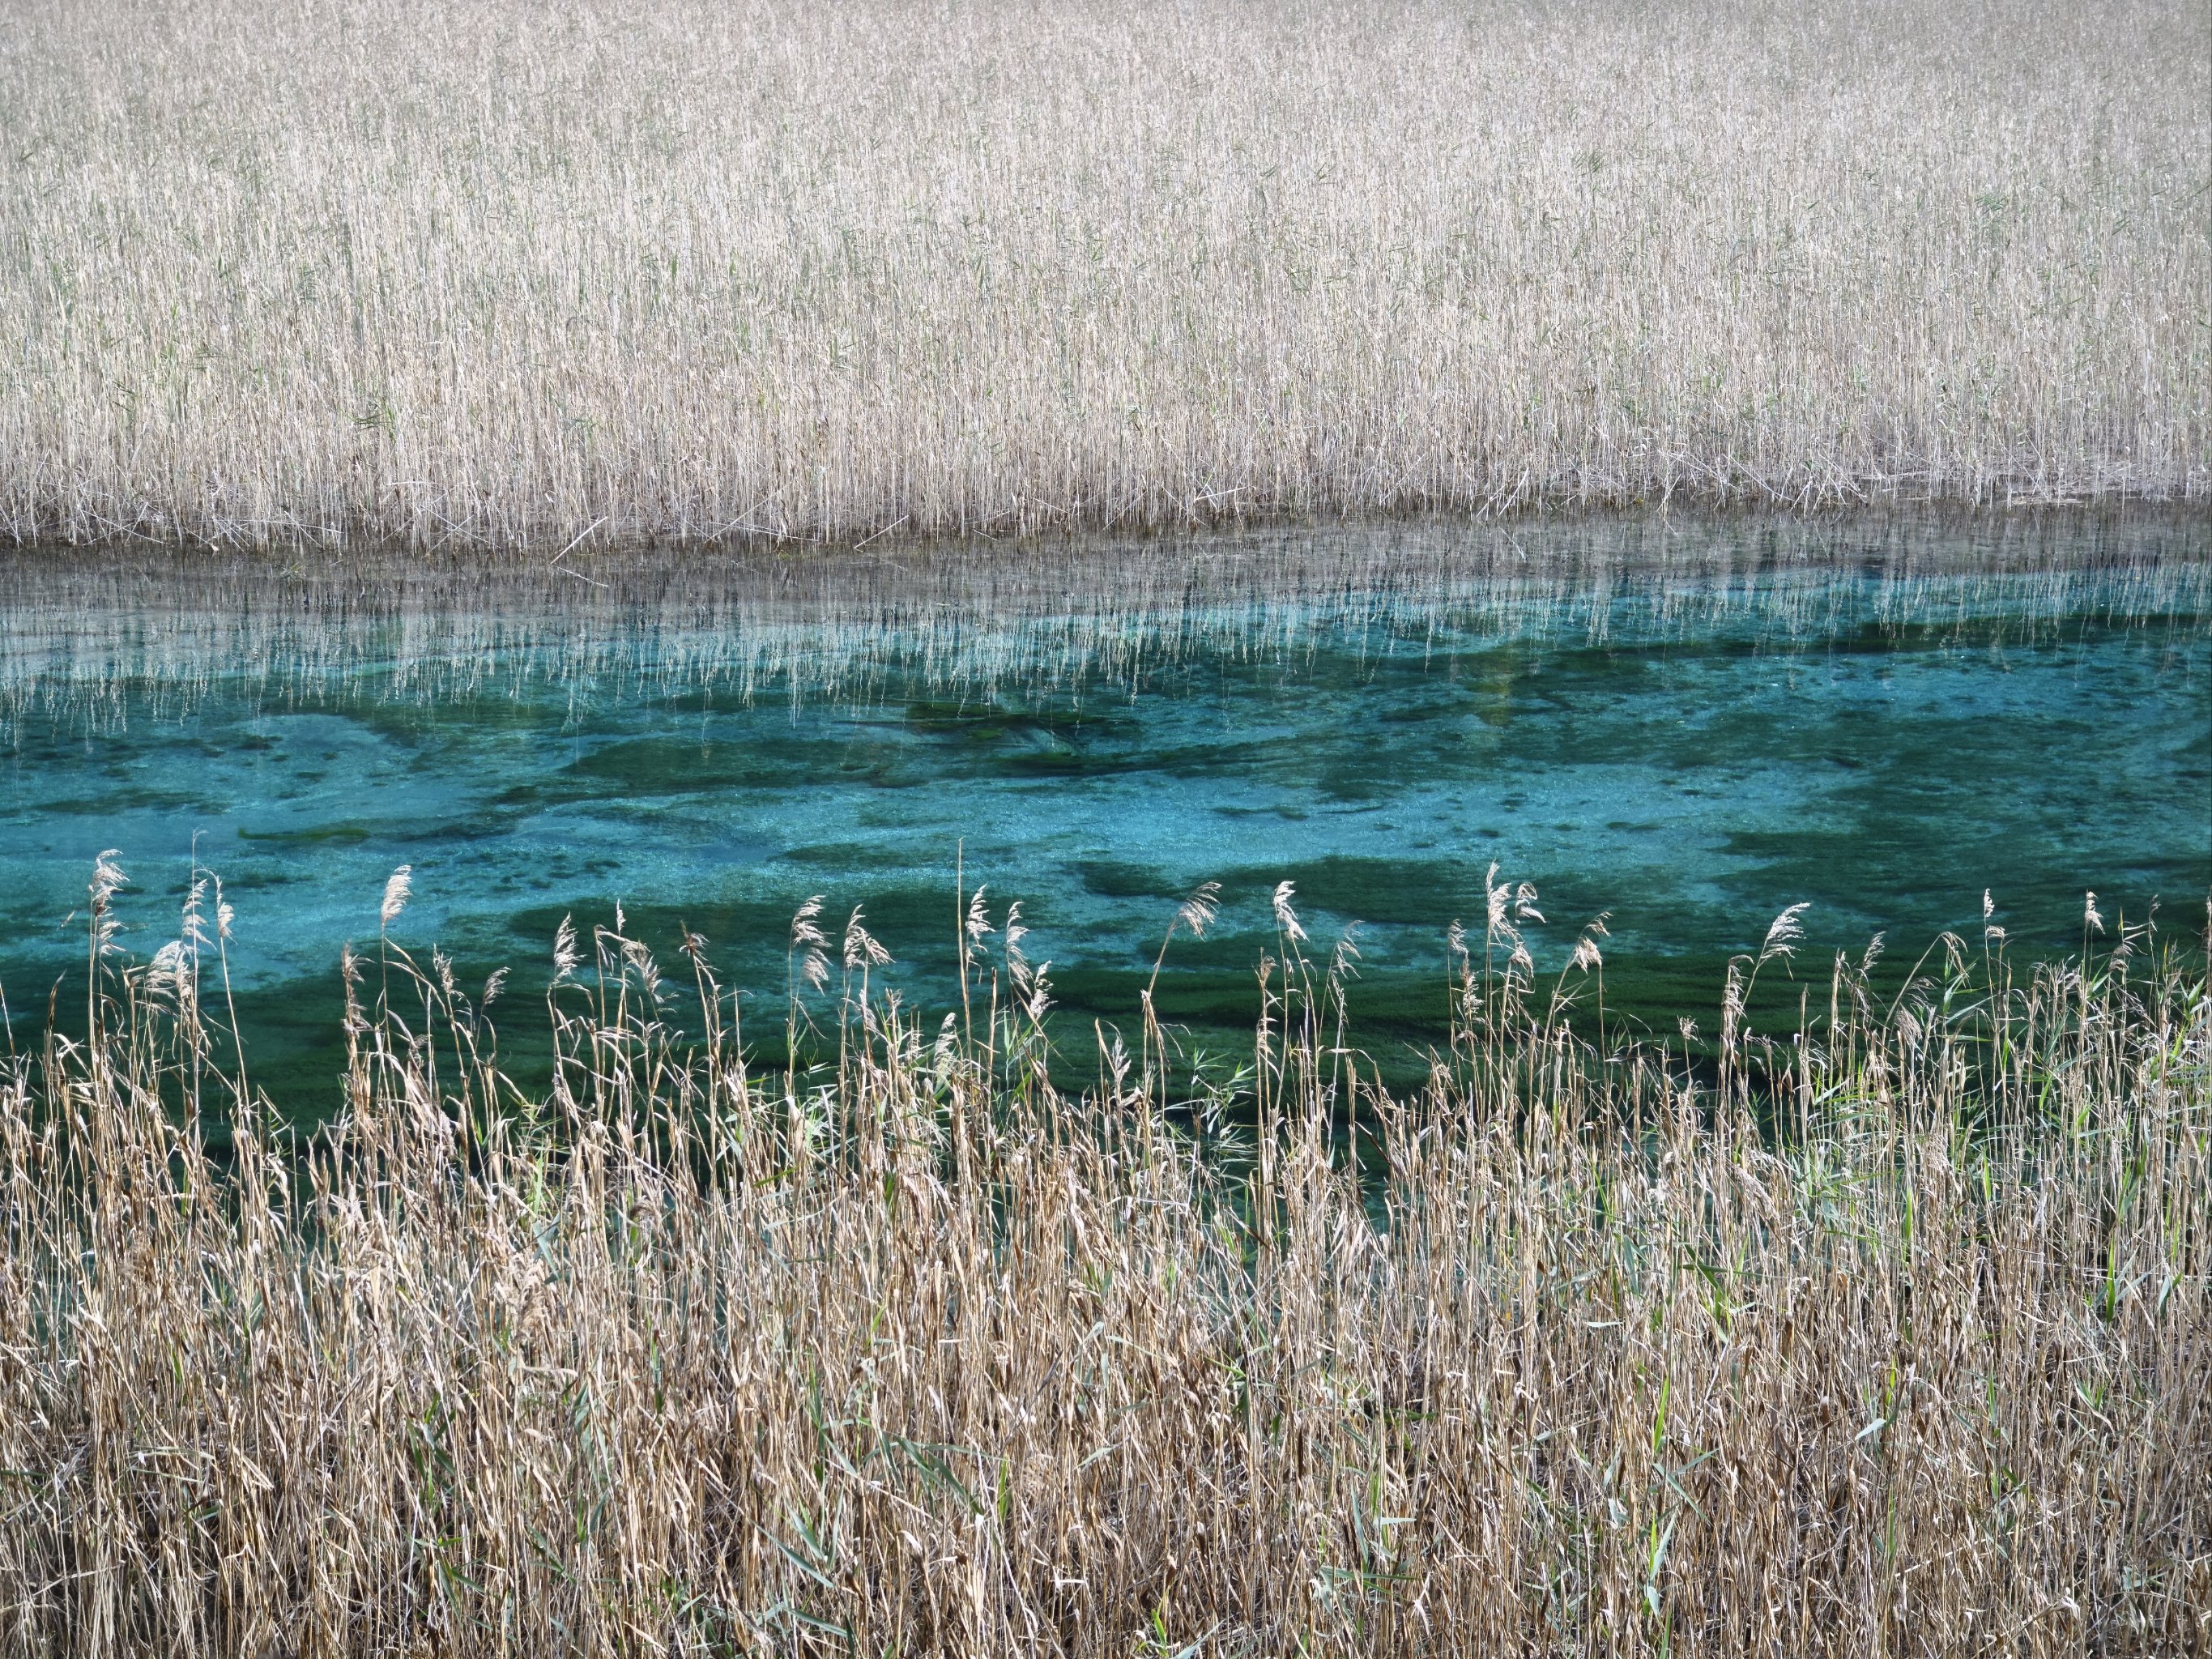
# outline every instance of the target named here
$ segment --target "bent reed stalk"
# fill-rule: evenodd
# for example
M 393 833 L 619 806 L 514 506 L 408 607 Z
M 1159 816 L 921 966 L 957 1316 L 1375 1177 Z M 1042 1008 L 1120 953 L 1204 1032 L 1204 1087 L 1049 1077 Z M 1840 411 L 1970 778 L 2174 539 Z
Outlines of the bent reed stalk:
M 198 965 L 219 966 L 228 914 L 199 884 L 178 939 L 143 966 L 112 958 L 112 863 L 93 887 L 91 1030 L 11 1060 L 0 1089 L 0 1636 L 18 1654 L 2029 1654 L 2202 1651 L 2212 1626 L 2212 1020 L 2201 956 L 2156 951 L 2144 930 L 2017 976 L 1998 938 L 1941 940 L 1893 999 L 1839 957 L 1818 1014 L 1791 1040 L 1753 1039 L 1739 1016 L 1796 943 L 1794 909 L 1729 970 L 1718 1067 L 1695 1075 L 1662 1045 L 1595 1041 L 1600 928 L 1550 987 L 1536 984 L 1520 931 L 1534 896 L 1494 884 L 1481 939 L 1454 933 L 1455 1024 L 1425 1089 L 1395 1098 L 1368 1085 L 1344 1035 L 1346 952 L 1321 953 L 1282 889 L 1244 1106 L 1190 1092 L 1147 993 L 1136 1053 L 1102 1036 L 1097 1083 L 1079 1099 L 1054 1091 L 1043 1062 L 1048 989 L 979 897 L 958 918 L 972 987 L 934 1032 L 881 988 L 889 959 L 856 912 L 842 931 L 794 921 L 790 1018 L 819 1026 L 811 1066 L 758 1075 L 700 939 L 682 941 L 700 1029 L 678 1033 L 671 988 L 646 945 L 616 928 L 562 929 L 547 1006 L 560 1055 L 550 1093 L 526 1102 L 501 1074 L 483 1004 L 392 942 L 347 963 L 343 1117 L 299 1146 L 233 1067 Z M 1212 895 L 1201 888 L 1170 929 L 1204 932 Z
M 82 0 L 12 7 L 0 56 L 0 538 L 263 545 L 371 539 L 443 548 L 822 541 L 1688 499 L 1810 504 L 2203 497 L 2212 487 L 2212 241 L 2205 237 L 2212 73 L 2203 7 L 2182 0 L 2090 8 L 1923 0 L 1336 6 L 711 3 L 592 0 L 564 7 Z

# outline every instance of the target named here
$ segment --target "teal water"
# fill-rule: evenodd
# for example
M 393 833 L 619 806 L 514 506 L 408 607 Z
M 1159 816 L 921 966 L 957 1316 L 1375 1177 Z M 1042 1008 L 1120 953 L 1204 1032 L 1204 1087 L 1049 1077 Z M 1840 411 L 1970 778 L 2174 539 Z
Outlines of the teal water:
M 2212 877 L 2212 586 L 2203 533 L 2171 526 L 2018 538 L 1917 530 L 1350 536 L 1005 556 L 979 550 L 872 564 L 534 567 L 529 580 L 431 571 L 388 584 L 340 568 L 25 565 L 0 592 L 0 986 L 19 1044 L 82 979 L 84 887 L 96 854 L 116 848 L 128 876 L 123 943 L 143 957 L 170 936 L 196 859 L 236 908 L 231 963 L 262 1078 L 309 1095 L 329 1086 L 340 945 L 374 940 L 386 877 L 409 864 L 414 894 L 393 938 L 451 954 L 467 982 L 512 964 L 507 1022 L 524 1025 L 558 923 L 627 920 L 671 957 L 683 926 L 779 1021 L 791 912 L 819 893 L 836 922 L 860 904 L 914 1003 L 950 1000 L 957 865 L 994 913 L 1016 900 L 1071 1033 L 1126 1025 L 1175 903 L 1201 880 L 1223 884 L 1218 928 L 1169 955 L 1164 1012 L 1224 1045 L 1249 1021 L 1278 881 L 1323 947 L 1358 923 L 1354 1012 L 1369 1048 L 1403 1060 L 1441 1031 L 1447 924 L 1480 921 L 1487 871 L 1539 888 L 1538 969 L 1556 973 L 1585 921 L 1607 912 L 1607 1003 L 1659 1030 L 1716 1006 L 1727 955 L 1754 945 L 1778 909 L 1807 902 L 1805 974 L 1880 932 L 1914 952 L 1948 927 L 1978 936 L 1985 889 L 2019 949 L 2055 954 L 2079 945 L 2086 890 L 2109 918 L 2150 912 L 2201 935 Z

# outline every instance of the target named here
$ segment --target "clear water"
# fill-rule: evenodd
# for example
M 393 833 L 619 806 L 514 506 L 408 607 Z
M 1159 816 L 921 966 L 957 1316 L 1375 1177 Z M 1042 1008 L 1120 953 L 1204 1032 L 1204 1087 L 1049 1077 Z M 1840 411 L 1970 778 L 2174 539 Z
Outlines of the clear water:
M 2201 932 L 2212 879 L 2212 596 L 2204 536 L 2186 526 L 2051 543 L 1838 531 L 1748 544 L 1739 530 L 1628 540 L 1324 539 L 1048 557 L 993 586 L 926 567 L 870 566 L 793 592 L 754 572 L 692 571 L 641 596 L 635 571 L 414 583 L 401 599 L 337 576 L 44 566 L 0 595 L 0 980 L 18 1043 L 43 1024 L 50 991 L 82 982 L 84 886 L 96 854 L 116 848 L 131 878 L 125 942 L 143 956 L 170 935 L 194 862 L 218 875 L 236 912 L 232 965 L 264 1077 L 309 1093 L 329 1086 L 340 945 L 374 939 L 386 877 L 411 865 L 414 896 L 393 937 L 451 954 L 469 981 L 512 963 L 514 1024 L 561 921 L 628 920 L 672 957 L 680 925 L 705 934 L 724 970 L 780 1009 L 790 914 L 823 893 L 834 921 L 861 904 L 911 1000 L 942 1007 L 951 995 L 957 872 L 988 884 L 994 921 L 1016 899 L 1072 1034 L 1130 1022 L 1175 902 L 1201 880 L 1223 884 L 1218 927 L 1169 953 L 1163 1009 L 1224 1043 L 1248 1023 L 1279 880 L 1323 946 L 1356 921 L 1363 970 L 1352 1002 L 1370 1049 L 1403 1060 L 1440 1030 L 1447 924 L 1480 924 L 1488 870 L 1540 890 L 1539 969 L 1556 972 L 1583 921 L 1607 912 L 1607 1003 L 1660 1029 L 1714 1008 L 1725 963 L 1788 904 L 1809 902 L 1802 971 L 1881 931 L 1910 955 L 1948 927 L 1978 936 L 1985 889 L 2021 948 L 2057 953 L 2078 943 L 2087 889 L 2108 918 L 2149 911 Z

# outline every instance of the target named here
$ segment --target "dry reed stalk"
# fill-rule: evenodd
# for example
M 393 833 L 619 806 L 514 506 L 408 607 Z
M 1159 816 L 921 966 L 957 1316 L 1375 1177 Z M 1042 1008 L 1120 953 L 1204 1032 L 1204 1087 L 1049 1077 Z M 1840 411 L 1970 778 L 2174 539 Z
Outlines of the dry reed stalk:
M 549 1009 L 562 1061 L 550 1096 L 525 1103 L 497 1073 L 481 1008 L 392 943 L 348 970 L 350 1053 L 343 1122 L 304 1150 L 222 1067 L 197 922 L 148 969 L 107 957 L 88 1041 L 53 1037 L 0 1076 L 0 1643 L 23 1655 L 366 1653 L 1753 1654 L 2203 1652 L 2212 1624 L 2212 1018 L 2200 955 L 2154 963 L 2140 928 L 2031 977 L 1949 937 L 1893 1000 L 1839 960 L 1826 1013 L 1791 1042 L 1740 1038 L 1702 1079 L 1658 1048 L 1597 1052 L 1518 963 L 1534 895 L 1500 887 L 1484 938 L 1464 939 L 1459 1029 L 1416 1097 L 1361 1090 L 1339 1053 L 1343 964 L 1309 951 L 1289 892 L 1255 1068 L 1261 1115 L 1243 1127 L 1188 1091 L 1156 1026 L 1134 1057 L 1109 1042 L 1093 1094 L 1059 1097 L 1036 1062 L 1043 1030 L 979 903 L 975 1030 L 930 1027 L 870 984 L 881 953 L 854 921 L 842 993 L 793 983 L 823 1034 L 816 1065 L 757 1077 L 701 940 L 683 941 L 694 1027 L 646 946 L 609 928 L 563 937 Z M 1739 969 L 1745 998 L 1794 942 L 1781 924 Z M 1343 1143 L 1356 1099 L 1365 1188 Z
M 866 538 L 1692 497 L 1795 504 L 2206 495 L 2212 270 L 2204 161 L 2212 140 L 2212 52 L 2201 4 L 2146 0 L 2095 9 L 1988 3 L 1447 5 L 1400 0 L 1342 7 L 713 4 L 590 0 L 550 15 L 492 0 L 447 7 L 94 0 L 12 8 L 0 50 L 0 537 L 261 544 L 373 538 L 447 547 Z

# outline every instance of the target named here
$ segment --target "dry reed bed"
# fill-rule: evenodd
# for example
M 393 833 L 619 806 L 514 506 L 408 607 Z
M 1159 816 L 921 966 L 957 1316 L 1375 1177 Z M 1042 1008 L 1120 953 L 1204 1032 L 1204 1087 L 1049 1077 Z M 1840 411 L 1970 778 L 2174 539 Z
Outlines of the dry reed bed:
M 646 946 L 610 930 L 560 940 L 550 1012 L 566 1060 L 550 1097 L 526 1106 L 501 1079 L 479 1003 L 392 945 L 353 962 L 347 1116 L 305 1153 L 223 1057 L 221 892 L 196 891 L 179 941 L 143 966 L 107 960 L 88 1037 L 10 1062 L 0 1094 L 0 1640 L 20 1654 L 1058 1653 L 2182 1654 L 2212 1640 L 2212 1018 L 2197 953 L 2156 967 L 2142 929 L 2017 979 L 1996 940 L 1942 940 L 1893 1000 L 1842 960 L 1796 1042 L 1747 1038 L 1739 1012 L 1793 945 L 1794 912 L 1729 973 L 1718 1071 L 1698 1078 L 1657 1047 L 1589 1046 L 1597 935 L 1554 985 L 1533 983 L 1518 929 L 1529 895 L 1498 887 L 1480 938 L 1460 939 L 1457 1029 L 1425 1093 L 1394 1101 L 1360 1088 L 1343 1035 L 1344 960 L 1304 941 L 1285 889 L 1244 1117 L 1188 1094 L 1172 1036 L 1146 1016 L 1133 1054 L 1108 1039 L 1094 1092 L 1057 1097 L 1042 1079 L 1042 981 L 976 900 L 963 1008 L 937 1028 L 900 1009 L 866 927 L 795 920 L 789 1007 L 818 1030 L 812 1070 L 749 1074 L 734 1000 L 687 939 L 692 1032 Z M 93 956 L 108 948 L 113 872 L 92 891 Z M 1369 1185 L 1350 1175 L 1345 1130 L 1354 1121 Z
M 2181 0 L 2086 9 L 1994 3 L 1444 5 L 1407 0 L 1331 8 L 878 3 L 843 8 L 592 0 L 546 15 L 499 0 L 446 7 L 97 0 L 14 7 L 1 40 L 0 536 L 234 544 L 370 538 L 437 544 L 861 538 L 1685 496 L 1834 503 L 1882 495 L 1990 500 L 2206 494 L 2212 269 L 2205 192 L 2212 75 L 2204 9 Z

